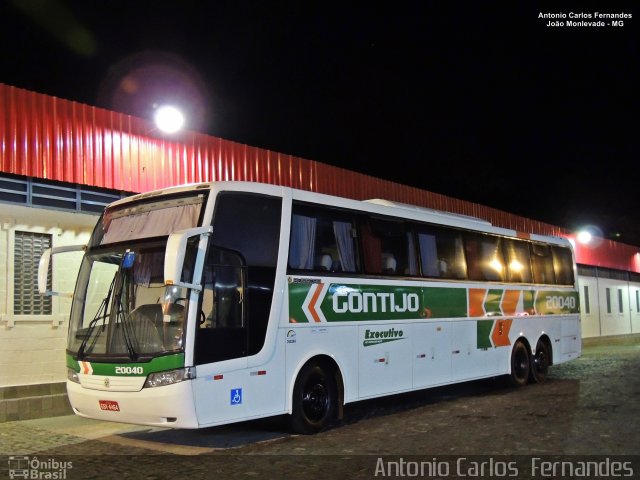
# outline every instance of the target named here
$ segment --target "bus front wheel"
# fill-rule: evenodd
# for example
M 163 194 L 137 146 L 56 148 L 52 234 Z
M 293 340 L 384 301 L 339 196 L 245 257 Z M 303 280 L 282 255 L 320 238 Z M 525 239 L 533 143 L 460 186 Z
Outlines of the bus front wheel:
M 326 428 L 335 419 L 337 408 L 337 389 L 336 382 L 331 372 L 321 364 L 313 362 L 304 366 L 297 377 L 293 392 L 293 397 L 291 421 L 291 428 L 294 433 L 307 434 L 318 432 Z
M 529 351 L 525 343 L 521 341 L 517 341 L 513 348 L 511 356 L 511 372 L 509 376 L 509 382 L 512 386 L 519 387 L 526 385 L 528 382 L 531 367 Z

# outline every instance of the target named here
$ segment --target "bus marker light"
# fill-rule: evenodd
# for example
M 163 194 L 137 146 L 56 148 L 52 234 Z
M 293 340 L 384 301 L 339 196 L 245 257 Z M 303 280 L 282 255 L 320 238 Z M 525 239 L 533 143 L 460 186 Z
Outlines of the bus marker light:
M 221 380 L 225 377 L 221 374 L 217 375 L 214 375 L 213 379 L 214 381 L 217 380 Z

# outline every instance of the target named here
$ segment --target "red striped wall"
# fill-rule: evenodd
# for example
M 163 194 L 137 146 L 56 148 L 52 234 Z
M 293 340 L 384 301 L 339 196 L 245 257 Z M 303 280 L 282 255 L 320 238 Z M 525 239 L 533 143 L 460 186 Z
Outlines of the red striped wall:
M 254 147 L 194 132 L 186 132 L 171 137 L 161 135 L 150 121 L 6 85 L 0 83 L 0 172 L 126 191 L 141 192 L 178 184 L 219 180 L 243 180 L 275 184 L 358 199 L 380 198 L 483 218 L 495 225 L 524 232 L 557 235 L 569 235 L 562 228 L 492 208 L 392 182 L 310 160 Z M 636 255 L 638 248 L 611 241 L 604 241 L 597 250 L 577 247 L 578 262 L 586 264 L 640 272 L 640 255 Z

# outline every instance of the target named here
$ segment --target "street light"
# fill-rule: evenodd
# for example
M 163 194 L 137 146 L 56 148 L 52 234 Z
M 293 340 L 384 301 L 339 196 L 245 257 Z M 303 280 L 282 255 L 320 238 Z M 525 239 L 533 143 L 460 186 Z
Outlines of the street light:
M 583 230 L 577 233 L 577 241 L 582 244 L 586 245 L 586 244 L 590 243 L 593 237 L 591 233 L 589 231 Z
M 172 106 L 167 105 L 158 107 L 154 115 L 154 120 L 157 127 L 163 132 L 171 134 L 175 133 L 181 129 L 185 122 L 184 116 L 180 110 Z
M 603 240 L 603 236 L 602 231 L 598 226 L 594 225 L 586 225 L 576 232 L 576 241 L 580 244 L 586 246 L 590 248 L 595 248 L 599 247 Z

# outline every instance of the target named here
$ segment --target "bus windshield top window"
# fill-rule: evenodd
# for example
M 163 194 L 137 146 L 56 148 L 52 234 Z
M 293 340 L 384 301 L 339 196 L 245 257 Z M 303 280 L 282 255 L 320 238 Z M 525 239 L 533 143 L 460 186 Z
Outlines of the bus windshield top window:
M 91 245 L 94 246 L 168 235 L 172 232 L 197 226 L 203 202 L 203 194 L 195 197 L 180 198 L 142 204 L 126 207 L 108 209 L 103 216 L 100 224 L 91 241 Z

